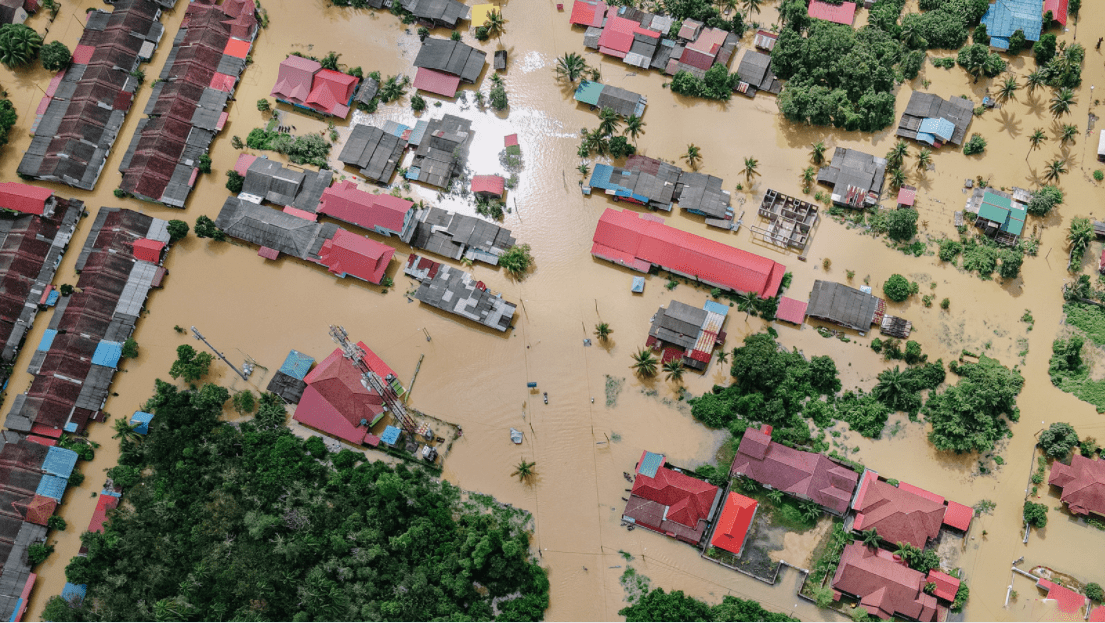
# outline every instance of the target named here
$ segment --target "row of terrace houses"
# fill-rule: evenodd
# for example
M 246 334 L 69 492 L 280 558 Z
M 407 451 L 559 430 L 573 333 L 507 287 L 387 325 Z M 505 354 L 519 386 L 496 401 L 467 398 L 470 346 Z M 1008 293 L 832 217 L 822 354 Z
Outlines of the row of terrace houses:
M 723 180 L 714 176 L 697 172 L 687 172 L 672 164 L 644 156 L 634 155 L 627 159 L 624 168 L 599 163 L 595 164 L 590 180 L 584 190 L 586 195 L 598 188 L 617 201 L 626 201 L 670 212 L 674 202 L 678 202 L 681 208 L 689 212 L 703 216 L 707 225 L 728 229 L 733 225 L 733 213 L 730 193 L 722 188 Z

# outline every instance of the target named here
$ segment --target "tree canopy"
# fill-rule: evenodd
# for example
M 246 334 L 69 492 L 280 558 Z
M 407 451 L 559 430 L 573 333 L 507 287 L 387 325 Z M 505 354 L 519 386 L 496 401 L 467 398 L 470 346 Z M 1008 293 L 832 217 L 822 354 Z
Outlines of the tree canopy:
M 1050 425 L 1051 426 L 1040 434 L 1038 444 L 1048 456 L 1057 459 L 1064 459 L 1074 447 L 1079 445 L 1079 437 L 1075 429 L 1069 423 L 1057 422 Z
M 1018 371 L 1008 369 L 992 358 L 982 356 L 979 362 L 950 366 L 951 371 L 960 376 L 959 382 L 942 392 L 930 396 L 924 407 L 925 416 L 932 427 L 928 437 L 938 450 L 961 452 L 983 452 L 992 450 L 998 440 L 1010 434 L 1006 420 L 1018 421 L 1019 411 L 1016 406 L 1016 399 L 1025 381 Z
M 687 596 L 679 590 L 668 593 L 661 588 L 656 588 L 640 596 L 630 605 L 619 611 L 619 615 L 624 616 L 628 622 L 662 621 L 666 622 L 725 621 L 759 621 L 772 622 L 799 621 L 783 614 L 766 610 L 757 602 L 726 595 L 721 603 L 711 607 L 700 600 Z

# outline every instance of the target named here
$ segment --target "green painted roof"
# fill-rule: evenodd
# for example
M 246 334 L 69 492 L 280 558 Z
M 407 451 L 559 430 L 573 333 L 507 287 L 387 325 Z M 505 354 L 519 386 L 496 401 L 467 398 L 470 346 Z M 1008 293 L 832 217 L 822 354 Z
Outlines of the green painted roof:
M 993 204 L 1008 210 L 1012 210 L 1012 204 L 1011 199 L 999 195 L 987 190 L 984 195 L 983 199 L 983 203 L 988 203 Z
M 1004 223 L 1008 218 L 1010 211 L 1008 207 L 1002 207 L 984 200 L 979 207 L 978 217 L 987 220 L 997 223 Z
M 597 106 L 599 97 L 604 88 L 603 84 L 596 82 L 583 80 L 575 92 L 575 99 L 582 102 L 590 105 Z
M 1011 234 L 1018 237 L 1022 232 L 1024 227 L 1024 222 L 1022 219 L 1018 219 L 1014 214 L 1008 219 L 1007 219 L 1000 228 L 1001 231 Z

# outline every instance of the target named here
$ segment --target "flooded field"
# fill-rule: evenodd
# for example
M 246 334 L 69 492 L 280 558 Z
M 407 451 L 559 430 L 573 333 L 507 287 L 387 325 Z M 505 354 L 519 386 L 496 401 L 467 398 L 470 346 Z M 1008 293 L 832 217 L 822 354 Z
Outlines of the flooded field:
M 172 248 L 164 290 L 153 293 L 135 335 L 142 353 L 118 374 L 105 410 L 120 418 L 131 414 L 151 392 L 155 378 L 165 378 L 177 344 L 193 341 L 173 329 L 194 325 L 234 361 L 249 355 L 263 366 L 249 383 L 259 392 L 291 348 L 322 358 L 333 349 L 326 326 L 341 323 L 407 379 L 425 354 L 410 403 L 420 411 L 461 425 L 466 433 L 452 447 L 442 476 L 459 486 L 529 510 L 536 519 L 535 543 L 552 582 L 551 620 L 616 620 L 624 603 L 621 549 L 635 556 L 634 569 L 665 589 L 680 589 L 713 603 L 726 594 L 755 599 L 772 609 L 815 620 L 830 616 L 795 596 L 800 574 L 785 568 L 773 588 L 703 559 L 697 550 L 641 529 L 630 532 L 619 526 L 626 480 L 643 448 L 664 453 L 677 465 L 692 467 L 711 460 L 726 434 L 696 424 L 672 383 L 633 377 L 629 357 L 646 339 L 650 315 L 673 299 L 700 306 L 709 293 L 683 284 L 669 292 L 662 277 L 650 277 L 644 295 L 629 294 L 632 273 L 589 255 L 596 222 L 611 201 L 578 192 L 578 130 L 597 126 L 597 116 L 571 99 L 571 90 L 554 79 L 554 58 L 566 52 L 584 52 L 581 32 L 571 29 L 553 1 L 502 2 L 510 64 L 504 76 L 512 107 L 501 114 L 431 98 L 422 119 L 449 112 L 473 119 L 472 173 L 497 173 L 504 135 L 518 132 L 525 165 L 503 224 L 532 248 L 537 268 L 521 282 L 483 264 L 473 268 L 474 276 L 519 305 L 514 331 L 496 335 L 404 297 L 411 284 L 399 268 L 410 249 L 399 243 L 390 292 L 351 279 L 337 280 L 320 267 L 289 258 L 266 262 L 249 246 L 188 238 Z M 950 147 L 934 153 L 935 169 L 919 174 L 908 158 L 909 183 L 917 185 L 922 237 L 955 234 L 951 215 L 965 203 L 964 179 L 981 175 L 997 186 L 1034 187 L 1044 163 L 1063 153 L 1071 171 L 1060 181 L 1067 200 L 1054 216 L 1028 223 L 1041 239 L 1039 257 L 1027 257 L 1019 279 L 986 281 L 928 256 L 912 257 L 826 218 L 818 225 L 806 262 L 753 238 L 746 228 L 736 234 L 706 228 L 701 217 L 676 213 L 663 216 L 667 224 L 781 261 L 794 275 L 789 294 L 804 300 L 815 279 L 867 282 L 877 291 L 892 273 L 900 272 L 951 303 L 949 311 L 923 307 L 918 296 L 889 310 L 914 322 L 914 338 L 933 359 L 951 360 L 965 348 L 1020 366 L 1026 379 L 1013 438 L 997 451 L 1005 463 L 982 475 L 978 457 L 935 452 L 921 424 L 907 421 L 876 442 L 846 432 L 840 440 L 868 467 L 970 505 L 987 498 L 997 504 L 993 513 L 981 517 L 960 559 L 971 589 L 968 620 L 1030 620 L 1051 615 L 1030 602 L 1037 590 L 1020 580 L 1021 601 L 1004 608 L 1010 563 L 1017 558 L 1086 576 L 1085 553 L 1105 549 L 1105 534 L 1052 512 L 1049 526 L 1022 545 L 1021 510 L 1036 432 L 1055 421 L 1070 421 L 1082 435 L 1105 435 L 1105 420 L 1090 406 L 1051 386 L 1046 370 L 1060 319 L 1067 222 L 1099 211 L 1104 191 L 1093 181 L 1095 133 L 1061 150 L 1043 91 L 1021 92 L 1003 108 L 976 118 L 971 127 L 990 142 L 984 156 L 967 157 Z M 83 199 L 92 213 L 102 205 L 134 208 L 162 218 L 216 217 L 227 194 L 224 173 L 238 157 L 230 142 L 268 121 L 253 104 L 270 93 L 280 60 L 295 49 L 321 57 L 333 49 L 344 64 L 387 75 L 411 72 L 418 36 L 389 13 L 328 7 L 326 0 L 263 0 L 272 24 L 260 34 L 223 132 L 212 145 L 213 174 L 202 176 L 184 211 L 114 197 L 119 164 L 151 90 L 143 86 L 93 194 L 53 185 L 59 194 Z M 891 129 L 873 135 L 790 125 L 783 120 L 771 95 L 720 103 L 684 98 L 663 89 L 663 75 L 637 72 L 587 52 L 606 82 L 645 94 L 649 102 L 639 151 L 674 162 L 690 142 L 702 147 L 702 171 L 721 177 L 754 222 L 756 203 L 768 187 L 796 196 L 815 141 L 883 155 L 894 142 Z M 102 444 L 82 486 L 70 490 L 61 509 L 71 528 L 55 535 L 57 551 L 37 569 L 39 580 L 28 615 L 38 617 L 47 598 L 61 591 L 66 563 L 77 552 L 105 471 L 118 456 L 110 425 L 93 424 L 89 437 Z M 875 375 L 888 365 L 868 347 L 871 336 L 844 341 L 823 338 L 811 327 L 778 326 L 782 345 L 836 358 L 845 387 L 871 388 Z M 13 73 L 0 67 L 0 80 L 21 116 L 0 156 L 3 179 L 13 179 L 38 102 L 51 76 L 41 68 Z M 930 66 L 896 95 L 900 114 L 914 88 L 981 100 L 989 81 Z M 86 9 L 105 7 L 99 0 L 67 0 L 45 39 L 76 45 Z M 1089 86 L 1103 79 L 1103 56 L 1090 47 L 1071 122 L 1083 129 L 1096 109 Z M 728 370 L 714 363 L 703 375 L 688 374 L 684 382 L 691 397 L 728 382 Z M 162 17 L 167 32 L 146 74 L 154 77 L 165 61 L 186 3 Z M 1059 39 L 1089 41 L 1105 27 L 1105 13 L 1086 9 L 1082 21 Z M 728 320 L 729 348 L 765 326 L 762 321 L 734 311 Z M 474 214 L 472 202 L 416 187 L 403 195 Z M 18 360 L 2 409 L 30 384 L 28 348 Z M 363 119 L 413 122 L 408 96 Z M 733 191 L 746 156 L 759 158 L 761 174 L 745 192 Z M 278 106 L 298 134 L 326 129 L 326 123 Z M 56 280 L 73 283 L 76 254 L 91 221 L 85 220 Z M 536 462 L 537 476 L 529 487 L 510 476 L 520 458 Z M 615 331 L 608 345 L 584 346 L 598 321 Z M 220 363 L 211 379 L 237 390 L 247 384 Z M 1050 140 L 1030 156 L 1027 135 L 1043 127 Z M 1034 62 L 1023 53 L 1009 68 L 1023 78 Z M 779 558 L 808 544 L 785 537 Z M 26 341 L 35 345 L 50 319 L 43 316 Z M 523 446 L 510 443 L 510 426 L 527 431 Z M 774 23 L 776 7 L 768 5 L 757 20 Z M 41 32 L 49 22 L 40 14 L 28 22 Z M 1027 308 L 1035 319 L 1034 331 L 1019 319 Z M 608 401 L 608 376 L 620 387 Z M 526 382 L 549 394 L 547 406 Z M 336 123 L 344 139 L 350 121 Z

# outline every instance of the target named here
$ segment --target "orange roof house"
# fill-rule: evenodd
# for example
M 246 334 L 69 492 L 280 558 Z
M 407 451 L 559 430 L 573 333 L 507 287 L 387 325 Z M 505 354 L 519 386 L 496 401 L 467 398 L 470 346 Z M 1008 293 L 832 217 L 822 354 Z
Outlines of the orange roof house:
M 730 492 L 723 507 L 710 542 L 711 546 L 719 548 L 740 556 L 747 536 L 756 513 L 758 505 L 757 501 L 734 492 Z

